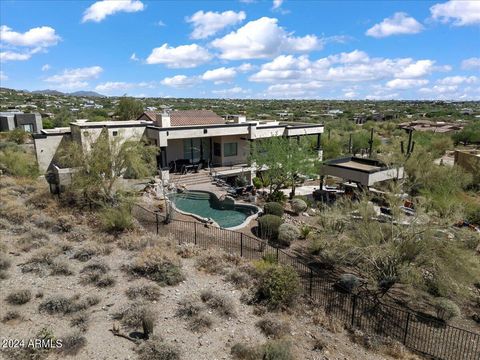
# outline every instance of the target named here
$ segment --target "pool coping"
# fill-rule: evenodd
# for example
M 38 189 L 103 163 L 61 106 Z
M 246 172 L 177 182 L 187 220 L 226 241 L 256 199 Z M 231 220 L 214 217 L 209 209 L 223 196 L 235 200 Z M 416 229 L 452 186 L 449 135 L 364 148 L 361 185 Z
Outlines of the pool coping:
M 177 208 L 173 202 L 169 199 L 167 193 L 167 198 L 170 204 L 175 211 L 179 213 L 187 216 L 191 216 L 196 219 L 204 223 L 209 223 L 219 228 L 229 230 L 237 230 L 242 228 L 249 224 L 252 220 L 257 218 L 262 211 L 262 209 L 257 206 L 253 204 L 245 204 L 239 203 L 234 200 L 234 205 L 255 207 L 258 211 L 254 214 L 249 216 L 239 225 L 232 227 L 224 228 L 219 225 L 216 221 L 211 218 L 205 218 L 199 215 L 181 210 Z M 219 200 L 218 196 L 214 193 L 209 191 L 203 190 L 186 190 L 193 192 L 200 192 L 212 195 L 216 197 L 218 201 Z

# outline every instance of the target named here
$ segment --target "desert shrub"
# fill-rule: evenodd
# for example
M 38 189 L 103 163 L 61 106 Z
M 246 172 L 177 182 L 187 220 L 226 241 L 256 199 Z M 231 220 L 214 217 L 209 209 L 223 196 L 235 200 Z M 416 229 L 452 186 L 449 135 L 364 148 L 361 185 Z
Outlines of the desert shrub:
M 461 314 L 460 308 L 452 301 L 448 299 L 444 298 L 440 298 L 435 301 L 435 302 L 434 306 L 436 311 L 437 317 L 441 319 L 443 321 L 447 322 L 456 317 L 460 316 Z
M 277 239 L 278 235 L 278 230 L 283 221 L 281 217 L 274 215 L 268 214 L 263 216 L 258 219 L 259 233 L 261 238 L 268 239 Z
M 145 323 L 154 323 L 156 317 L 156 313 L 152 309 L 152 308 L 142 303 L 131 303 L 126 306 L 119 312 L 114 314 L 113 316 L 116 320 L 120 320 L 123 326 L 134 329 L 137 329 L 143 327 Z
M 216 250 L 213 250 L 203 254 L 196 259 L 196 268 L 201 271 L 204 271 L 211 274 L 218 274 L 223 273 L 226 266 L 225 255 L 224 253 Z
M 180 350 L 176 347 L 169 344 L 159 337 L 153 336 L 152 338 L 142 343 L 136 350 L 138 356 L 138 360 L 180 360 Z
M 249 286 L 251 282 L 251 278 L 249 274 L 244 271 L 234 268 L 236 269 L 233 269 L 226 275 L 225 280 L 232 283 L 238 288 L 245 288 Z
M 127 205 L 122 204 L 121 206 L 115 207 L 110 207 L 106 208 L 101 212 L 100 217 L 105 231 L 114 232 L 122 232 L 126 230 L 130 230 L 134 228 L 134 224 L 133 217 L 131 213 L 131 208 Z
M 311 317 L 312 323 L 317 326 L 321 326 L 329 331 L 333 333 L 340 333 L 344 328 L 342 322 L 338 318 L 326 313 L 324 309 L 320 308 L 316 308 L 313 313 Z
M 294 213 L 298 215 L 303 212 L 307 210 L 307 203 L 303 200 L 298 198 L 294 198 L 291 202 L 291 206 Z
M 270 202 L 277 202 L 283 204 L 286 202 L 287 198 L 287 196 L 281 191 L 274 191 L 267 196 L 267 200 Z
M 68 276 L 73 274 L 73 272 L 70 267 L 69 264 L 63 261 L 54 261 L 50 266 L 50 275 L 59 275 Z
M 111 276 L 106 274 L 109 270 L 108 266 L 102 262 L 97 262 L 90 264 L 86 265 L 80 272 L 82 275 L 81 282 L 85 284 L 93 284 L 98 287 L 107 287 L 115 285 L 115 279 Z
M 287 322 L 279 320 L 275 318 L 271 317 L 267 317 L 260 320 L 256 324 L 261 330 L 264 335 L 268 337 L 280 338 L 286 335 L 290 332 L 290 326 Z
M 129 287 L 126 292 L 127 297 L 131 300 L 138 300 L 139 297 L 146 300 L 153 301 L 158 300 L 161 294 L 160 288 L 156 285 L 150 284 L 144 284 L 146 285 L 135 286 Z
M 7 311 L 4 316 L 2 320 L 3 323 L 14 320 L 20 319 L 21 317 L 20 313 L 17 311 Z
M 181 300 L 179 303 L 179 307 L 177 311 L 177 316 L 184 317 L 188 318 L 196 316 L 201 313 L 202 309 L 203 309 L 202 305 L 198 300 L 196 297 L 191 296 Z
M 22 129 L 20 128 L 15 128 L 7 133 L 7 141 L 20 145 L 25 143 L 31 136 L 31 135 Z
M 6 254 L 2 253 L 0 253 L 0 270 L 4 271 L 8 269 L 11 265 L 11 263 L 9 259 L 8 259 Z
M 126 269 L 131 275 L 141 276 L 156 282 L 162 286 L 169 285 L 175 285 L 184 280 L 184 276 L 181 270 L 181 265 L 178 256 L 171 251 L 173 250 L 157 246 L 158 247 L 149 248 L 145 250 L 137 256 L 133 263 L 128 265 Z
M 312 231 L 312 228 L 309 226 L 305 224 L 300 227 L 300 238 L 303 239 L 307 239 L 309 235 Z
M 116 281 L 114 277 L 110 275 L 105 275 L 101 277 L 95 282 L 95 286 L 100 288 L 111 287 L 115 285 Z
M 25 252 L 29 252 L 30 250 L 39 248 L 45 245 L 49 237 L 48 233 L 41 229 L 35 228 L 31 228 L 29 227 L 27 231 L 18 239 L 16 244 L 18 248 Z
M 70 321 L 70 326 L 77 328 L 84 333 L 87 329 L 90 321 L 88 313 L 84 312 L 80 312 L 77 314 L 73 315 Z
M 79 261 L 84 262 L 88 261 L 95 256 L 100 255 L 107 255 L 111 253 L 111 249 L 108 245 L 104 244 L 94 243 L 92 242 L 87 244 L 76 250 L 74 254 L 73 253 L 73 258 Z
M 286 307 L 293 303 L 300 293 L 300 280 L 298 274 L 292 267 L 275 264 L 269 264 L 260 271 L 260 276 L 256 291 L 256 298 L 257 302 L 263 303 L 269 307 L 274 309 Z
M 124 250 L 134 251 L 141 250 L 147 247 L 159 242 L 158 236 L 152 234 L 140 235 L 134 232 L 130 232 L 120 237 L 117 242 L 118 247 Z
M 197 315 L 191 318 L 189 323 L 189 327 L 191 331 L 196 332 L 200 332 L 205 330 L 211 328 L 214 322 L 212 317 L 208 314 L 202 312 Z
M 262 359 L 267 360 L 293 360 L 294 358 L 292 353 L 291 346 L 290 342 L 282 340 L 273 340 L 269 341 L 262 346 L 263 350 L 263 355 Z
M 350 293 L 351 293 L 355 292 L 362 283 L 361 279 L 356 276 L 352 274 L 342 274 L 337 281 L 335 285 L 337 289 Z
M 69 314 L 88 309 L 90 307 L 96 305 L 100 302 L 99 298 L 95 296 L 88 296 L 80 301 L 79 296 L 74 296 L 70 298 L 61 295 L 57 295 L 49 298 L 43 301 L 39 306 L 39 313 L 47 313 L 51 315 L 58 314 Z
M 32 297 L 31 291 L 29 290 L 23 289 L 25 290 L 16 290 L 12 292 L 7 296 L 5 300 L 10 304 L 13 305 L 22 305 L 30 301 Z
M 273 202 L 267 202 L 264 206 L 264 213 L 267 214 L 275 215 L 281 217 L 283 216 L 284 212 L 283 206 L 281 203 Z
M 261 353 L 258 348 L 244 344 L 245 343 L 237 343 L 232 346 L 231 350 L 231 354 L 235 359 L 244 360 L 256 360 L 261 359 L 263 358 Z
M 229 317 L 235 316 L 235 306 L 233 300 L 221 294 L 215 293 L 210 290 L 205 290 L 201 292 L 200 297 L 201 299 L 207 306 L 216 311 L 222 316 Z
M 36 177 L 38 174 L 38 170 L 34 156 L 20 149 L 7 148 L 0 150 L 0 170 L 7 174 L 17 177 Z
M 191 258 L 199 254 L 199 249 L 195 244 L 189 243 L 181 243 L 183 244 L 177 246 L 177 250 L 176 251 L 178 255 L 182 258 Z
M 77 355 L 81 348 L 82 348 L 86 345 L 86 341 L 87 342 L 85 337 L 79 333 L 76 333 L 68 335 L 62 337 L 62 346 L 63 347 L 59 348 L 59 352 L 67 356 L 72 356 Z
M 262 179 L 258 177 L 254 177 L 252 180 L 252 182 L 254 186 L 256 189 L 260 189 L 263 188 L 263 183 Z
M 74 226 L 74 222 L 72 218 L 68 216 L 64 215 L 62 215 L 57 218 L 57 221 L 52 230 L 56 232 L 65 233 L 71 232 Z
M 284 223 L 280 225 L 278 229 L 278 233 L 277 244 L 284 246 L 290 246 L 292 242 L 300 237 L 300 232 L 296 226 L 292 224 L 286 223 Z

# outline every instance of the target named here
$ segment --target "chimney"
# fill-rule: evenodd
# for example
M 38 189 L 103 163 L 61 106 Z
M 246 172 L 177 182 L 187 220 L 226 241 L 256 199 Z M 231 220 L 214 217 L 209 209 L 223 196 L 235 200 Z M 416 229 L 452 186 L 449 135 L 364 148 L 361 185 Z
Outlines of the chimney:
M 159 120 L 157 120 L 158 124 L 158 126 L 163 128 L 170 127 L 171 127 L 170 114 L 166 112 L 162 112 L 164 113 L 161 113 L 161 116 Z

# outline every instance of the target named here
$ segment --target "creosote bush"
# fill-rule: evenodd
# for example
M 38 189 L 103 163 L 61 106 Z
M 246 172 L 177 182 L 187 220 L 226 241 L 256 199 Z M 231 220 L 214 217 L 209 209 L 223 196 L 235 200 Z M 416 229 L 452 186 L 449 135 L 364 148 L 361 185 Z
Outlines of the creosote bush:
M 157 336 L 154 336 L 149 339 L 141 344 L 136 350 L 138 356 L 137 360 L 180 360 L 180 350 L 176 347 L 172 345 L 165 342 L 162 338 Z
M 201 292 L 200 297 L 201 299 L 207 306 L 216 311 L 222 316 L 231 317 L 235 316 L 235 305 L 231 299 L 221 294 L 215 293 L 210 290 L 205 290 Z
M 137 329 L 142 328 L 145 323 L 154 323 L 157 316 L 151 307 L 146 304 L 142 303 L 131 303 L 126 306 L 119 312 L 113 315 L 116 320 L 120 320 L 123 326 L 133 329 Z
M 75 296 L 68 298 L 62 295 L 57 295 L 48 298 L 42 302 L 39 306 L 39 313 L 47 313 L 51 315 L 58 314 L 69 314 L 88 309 L 90 307 L 96 305 L 100 302 L 99 298 L 95 296 L 88 296 L 83 299 L 80 299 L 79 296 Z
M 85 346 L 87 341 L 85 337 L 79 333 L 74 333 L 62 337 L 62 347 L 58 349 L 60 353 L 67 356 L 73 356 L 78 354 L 81 349 Z
M 304 200 L 297 198 L 295 198 L 291 200 L 291 206 L 294 213 L 298 215 L 303 212 L 307 210 L 308 207 L 306 202 Z
M 282 246 L 290 246 L 293 241 L 297 240 L 300 236 L 300 232 L 296 226 L 292 224 L 286 223 L 284 223 L 279 226 L 278 231 L 278 237 L 276 243 Z
M 255 298 L 256 301 L 273 309 L 285 308 L 293 304 L 294 302 L 300 294 L 300 280 L 296 271 L 291 267 L 277 264 L 265 263 L 265 261 L 261 261 L 257 263 L 257 269 L 259 269 L 259 280 L 256 291 Z
M 144 284 L 146 285 L 133 286 L 128 288 L 126 292 L 127 297 L 131 300 L 137 300 L 140 298 L 150 301 L 154 301 L 159 299 L 161 294 L 160 288 L 156 285 L 152 284 Z
M 181 270 L 181 266 L 178 255 L 175 254 L 172 249 L 167 248 L 163 246 L 155 246 L 157 247 L 148 248 L 139 254 L 132 263 L 126 266 L 126 271 L 133 275 L 141 276 L 156 282 L 162 286 L 170 285 L 169 286 L 175 285 L 184 280 L 184 276 Z
M 131 230 L 134 228 L 134 224 L 133 217 L 131 213 L 131 208 L 127 204 L 123 204 L 117 207 L 108 207 L 103 210 L 100 215 L 102 222 L 105 231 L 114 232 L 122 232 L 127 230 Z
M 293 360 L 294 356 L 291 349 L 291 344 L 289 341 L 281 340 L 272 340 L 267 342 L 264 344 L 255 346 L 251 346 L 241 343 L 237 343 L 232 346 L 231 351 L 232 356 L 236 359 L 243 360 L 256 360 L 260 359 L 267 360 Z
M 267 202 L 264 206 L 264 213 L 267 214 L 275 215 L 281 217 L 283 216 L 284 212 L 283 206 L 281 203 L 275 202 Z
M 434 306 L 436 311 L 437 317 L 446 322 L 450 321 L 452 319 L 461 315 L 461 312 L 459 307 L 452 301 L 448 299 L 444 298 L 440 298 L 435 301 L 435 302 Z
M 7 296 L 5 300 L 10 304 L 13 305 L 21 305 L 25 304 L 31 300 L 32 296 L 32 295 L 30 290 L 22 289 L 24 290 L 16 290 L 11 293 Z
M 268 214 L 259 218 L 258 221 L 259 234 L 261 238 L 273 240 L 277 239 L 278 235 L 278 230 L 283 221 L 281 217 L 274 215 Z
M 282 338 L 290 332 L 290 326 L 287 322 L 277 319 L 273 317 L 265 317 L 257 322 L 256 324 L 261 330 L 265 336 L 275 338 L 275 339 Z

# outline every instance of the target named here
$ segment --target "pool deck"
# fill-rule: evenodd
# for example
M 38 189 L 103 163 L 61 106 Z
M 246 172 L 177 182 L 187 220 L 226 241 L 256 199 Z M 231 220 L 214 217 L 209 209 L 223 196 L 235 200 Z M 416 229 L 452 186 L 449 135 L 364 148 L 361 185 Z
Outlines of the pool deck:
M 219 198 L 224 195 L 228 194 L 226 189 L 222 187 L 217 186 L 211 183 L 202 183 L 198 184 L 186 185 L 187 190 L 196 190 L 212 192 L 213 193 Z

